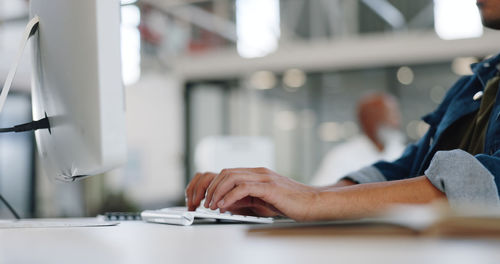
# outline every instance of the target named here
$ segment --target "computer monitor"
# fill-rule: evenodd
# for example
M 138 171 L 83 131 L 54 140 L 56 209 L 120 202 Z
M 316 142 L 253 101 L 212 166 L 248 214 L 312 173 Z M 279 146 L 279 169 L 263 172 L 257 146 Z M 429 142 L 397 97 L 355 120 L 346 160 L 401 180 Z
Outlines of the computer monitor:
M 37 146 L 45 173 L 52 177 L 66 181 L 72 181 L 93 175 L 99 174 L 118 166 L 126 160 L 125 110 L 124 89 L 121 73 L 120 32 L 120 2 L 116 0 L 30 0 L 30 17 L 39 16 L 38 32 L 32 37 L 32 100 L 34 121 L 48 116 L 51 128 L 35 131 Z

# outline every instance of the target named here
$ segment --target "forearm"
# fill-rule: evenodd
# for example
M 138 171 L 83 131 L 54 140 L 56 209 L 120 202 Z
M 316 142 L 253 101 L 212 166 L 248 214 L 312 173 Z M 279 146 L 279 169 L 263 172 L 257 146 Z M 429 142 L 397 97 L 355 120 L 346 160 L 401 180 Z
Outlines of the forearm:
M 392 204 L 408 204 L 427 203 L 439 199 L 446 199 L 446 195 L 433 186 L 431 182 L 424 176 L 414 178 L 396 181 L 383 182 L 353 185 L 339 188 L 322 189 L 318 194 L 314 209 L 310 211 L 309 220 L 320 220 L 335 219 L 356 218 L 368 216 L 373 214 L 383 209 Z
M 326 186 L 318 187 L 318 189 L 322 191 L 335 190 L 336 188 L 349 186 L 357 184 L 357 183 L 351 180 L 347 179 L 343 179 L 334 184 Z

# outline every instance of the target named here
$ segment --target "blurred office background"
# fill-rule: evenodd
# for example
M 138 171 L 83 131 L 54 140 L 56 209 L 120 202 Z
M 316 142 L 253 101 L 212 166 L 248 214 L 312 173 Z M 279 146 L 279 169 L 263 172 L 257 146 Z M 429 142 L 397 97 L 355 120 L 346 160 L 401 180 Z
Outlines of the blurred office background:
M 438 105 L 449 87 L 462 75 L 470 74 L 470 64 L 498 52 L 500 34 L 482 28 L 474 0 L 166 0 L 122 0 L 122 42 L 123 76 L 126 87 L 128 154 L 127 164 L 120 169 L 76 183 L 55 182 L 40 172 L 35 153 L 36 148 L 31 134 L 0 135 L 0 191 L 24 217 L 73 216 L 94 215 L 105 211 L 132 210 L 163 207 L 182 203 L 186 183 L 196 170 L 208 168 L 205 163 L 223 163 L 224 157 L 244 157 L 253 165 L 261 163 L 270 166 L 279 173 L 306 183 L 310 181 L 326 152 L 336 145 L 360 133 L 355 114 L 355 101 L 369 91 L 384 91 L 395 95 L 401 103 L 404 132 L 408 143 L 415 141 L 425 133 L 427 126 L 419 119 Z M 3 84 L 28 19 L 28 0 L 0 0 L 0 79 Z M 30 69 L 29 56 L 25 54 L 4 111 L 0 116 L 0 125 L 4 127 L 30 120 Z M 10 217 L 1 204 L 0 217 Z

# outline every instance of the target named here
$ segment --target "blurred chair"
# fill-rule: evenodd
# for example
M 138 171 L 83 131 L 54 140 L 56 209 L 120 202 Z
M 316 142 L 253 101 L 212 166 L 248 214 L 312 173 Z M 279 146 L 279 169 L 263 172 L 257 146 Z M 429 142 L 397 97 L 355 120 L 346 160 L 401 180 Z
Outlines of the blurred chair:
M 242 167 L 246 168 L 257 167 L 265 167 L 271 169 L 275 169 L 275 153 L 274 144 L 271 139 L 263 137 L 218 136 L 212 136 L 205 138 L 199 142 L 195 149 L 194 158 L 195 166 L 195 170 L 199 172 L 219 172 L 225 168 L 233 168 Z

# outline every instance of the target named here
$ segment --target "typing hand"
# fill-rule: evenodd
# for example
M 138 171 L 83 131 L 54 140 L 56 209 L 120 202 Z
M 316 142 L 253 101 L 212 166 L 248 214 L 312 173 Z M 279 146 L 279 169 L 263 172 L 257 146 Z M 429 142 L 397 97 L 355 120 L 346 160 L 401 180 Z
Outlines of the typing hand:
M 189 184 L 186 189 L 186 203 L 189 211 L 194 211 L 199 207 L 204 209 L 211 210 L 205 200 L 206 191 L 212 181 L 218 174 L 208 172 L 206 173 L 197 173 Z M 284 215 L 271 205 L 258 198 L 248 196 L 236 202 L 230 207 L 222 212 L 228 211 L 234 214 L 260 216 L 270 217 L 280 215 Z
M 186 193 L 188 200 L 188 206 L 190 210 L 194 210 L 199 203 L 205 196 L 206 189 L 206 200 L 204 206 L 211 209 L 215 209 L 219 208 L 221 212 L 230 211 L 237 214 L 252 214 L 260 216 L 267 216 L 284 215 L 297 220 L 306 220 L 311 218 L 310 211 L 315 202 L 318 198 L 318 190 L 279 175 L 274 172 L 264 168 L 240 168 L 236 169 L 225 169 L 219 174 L 208 173 L 202 174 L 197 174 L 193 180 L 188 186 Z
M 213 179 L 218 175 L 210 172 L 205 173 L 197 173 L 188 185 L 185 192 L 186 198 L 186 204 L 189 211 L 194 211 L 200 204 L 200 203 L 205 197 L 206 190 L 210 184 Z

